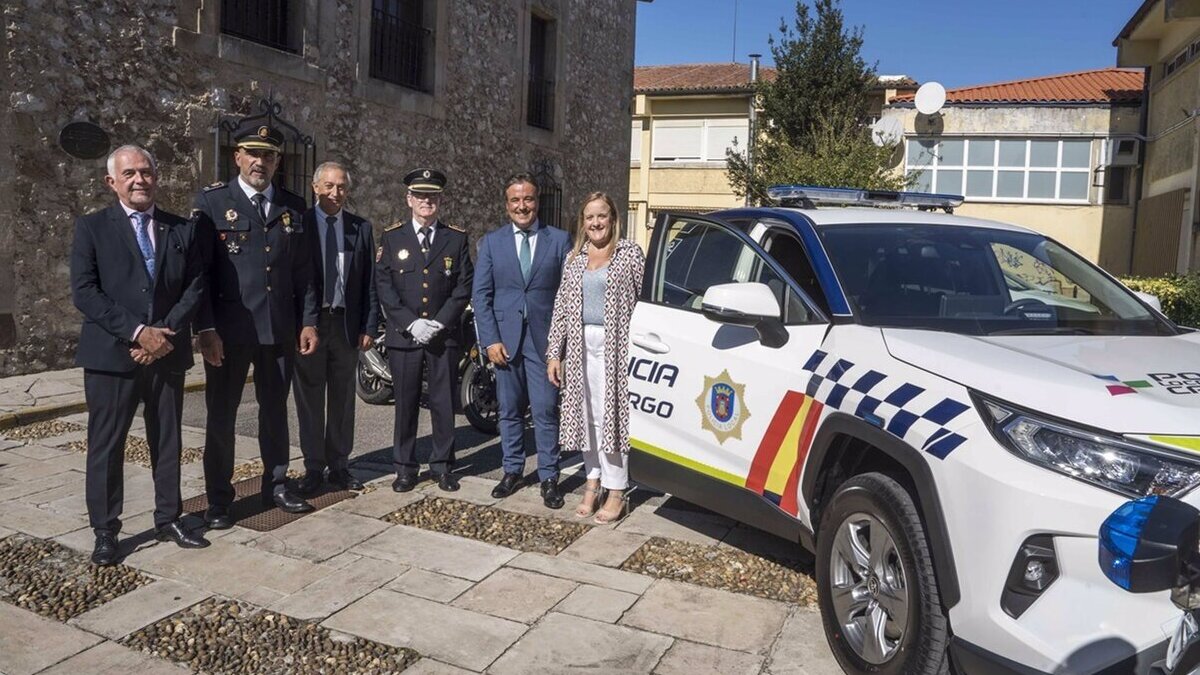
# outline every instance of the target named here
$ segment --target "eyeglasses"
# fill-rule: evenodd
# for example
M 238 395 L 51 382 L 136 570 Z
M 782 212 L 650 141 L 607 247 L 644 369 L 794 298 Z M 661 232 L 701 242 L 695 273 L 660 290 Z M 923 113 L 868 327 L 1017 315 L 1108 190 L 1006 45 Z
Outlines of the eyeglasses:
M 408 196 L 419 201 L 424 201 L 435 202 L 440 200 L 441 194 L 439 193 L 418 193 L 409 191 Z

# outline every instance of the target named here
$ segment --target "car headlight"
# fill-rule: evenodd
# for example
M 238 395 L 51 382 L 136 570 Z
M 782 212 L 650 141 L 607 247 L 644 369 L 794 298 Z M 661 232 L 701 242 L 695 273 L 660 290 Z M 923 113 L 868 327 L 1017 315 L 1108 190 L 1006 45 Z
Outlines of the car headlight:
M 992 434 L 1004 447 L 1022 459 L 1060 473 L 1130 497 L 1139 497 L 1158 494 L 1177 496 L 1187 492 L 1200 484 L 1200 458 L 1190 458 L 1171 451 L 1132 443 L 1123 439 L 1091 430 L 1072 427 L 1066 423 L 1049 419 L 975 393 L 973 397 L 983 419 L 988 422 Z

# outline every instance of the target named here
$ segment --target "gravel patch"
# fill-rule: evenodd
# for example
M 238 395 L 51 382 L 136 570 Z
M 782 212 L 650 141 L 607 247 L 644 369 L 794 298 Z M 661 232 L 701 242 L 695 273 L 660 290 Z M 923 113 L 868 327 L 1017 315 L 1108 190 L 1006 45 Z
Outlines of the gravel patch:
M 132 568 L 122 565 L 99 567 L 92 565 L 86 556 L 56 543 L 18 534 L 0 540 L 0 599 L 52 619 L 65 621 L 153 581 Z
M 233 470 L 231 482 L 235 483 L 250 478 L 260 478 L 263 474 L 263 466 L 260 460 L 236 465 Z M 294 480 L 298 479 L 302 477 L 302 473 L 294 469 L 288 469 L 287 474 L 288 478 Z
M 522 551 L 554 555 L 563 550 L 590 529 L 588 525 L 506 511 L 450 499 L 430 497 L 408 505 L 381 518 L 387 522 L 421 528 L 481 541 Z
M 312 621 L 300 620 L 240 602 L 211 598 L 203 602 L 135 632 L 121 641 L 125 645 L 151 655 L 181 663 L 198 672 L 218 674 L 266 673 L 331 674 L 354 673 L 381 674 L 401 671 L 420 657 L 415 651 L 332 632 Z
M 147 468 L 151 468 L 150 453 L 149 445 L 147 440 L 130 434 L 127 438 L 124 457 L 126 463 L 132 463 Z M 203 460 L 203 448 L 193 447 L 182 448 L 180 460 L 181 465 Z M 79 440 L 67 444 L 66 448 L 74 452 L 87 453 L 87 440 Z
M 69 433 L 80 431 L 86 431 L 86 427 L 82 425 L 55 419 L 32 423 L 11 428 L 0 432 L 6 438 L 12 440 L 37 440 L 54 437 Z
M 701 545 L 655 537 L 646 542 L 621 565 L 621 569 L 673 580 L 780 601 L 811 606 L 816 606 L 816 587 L 810 569 L 793 561 L 779 561 L 724 547 Z

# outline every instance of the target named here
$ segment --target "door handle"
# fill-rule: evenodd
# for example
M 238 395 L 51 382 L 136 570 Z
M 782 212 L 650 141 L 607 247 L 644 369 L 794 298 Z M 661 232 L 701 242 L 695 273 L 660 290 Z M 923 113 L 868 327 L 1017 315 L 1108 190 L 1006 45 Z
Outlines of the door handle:
M 637 346 L 652 353 L 659 354 L 664 354 L 669 352 L 670 348 L 666 343 L 662 342 L 656 334 L 652 333 L 647 333 L 643 334 L 634 334 L 631 341 Z

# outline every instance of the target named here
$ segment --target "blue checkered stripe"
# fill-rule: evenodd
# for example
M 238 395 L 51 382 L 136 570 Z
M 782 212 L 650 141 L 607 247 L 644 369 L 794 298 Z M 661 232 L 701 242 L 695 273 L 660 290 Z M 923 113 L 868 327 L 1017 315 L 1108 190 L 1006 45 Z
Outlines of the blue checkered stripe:
M 911 445 L 941 459 L 965 442 L 966 438 L 944 427 L 970 407 L 953 399 L 939 396 L 917 385 L 901 381 L 878 371 L 860 366 L 844 359 L 838 359 L 818 349 L 803 367 L 812 373 L 806 394 L 827 406 L 852 414 L 902 439 Z

